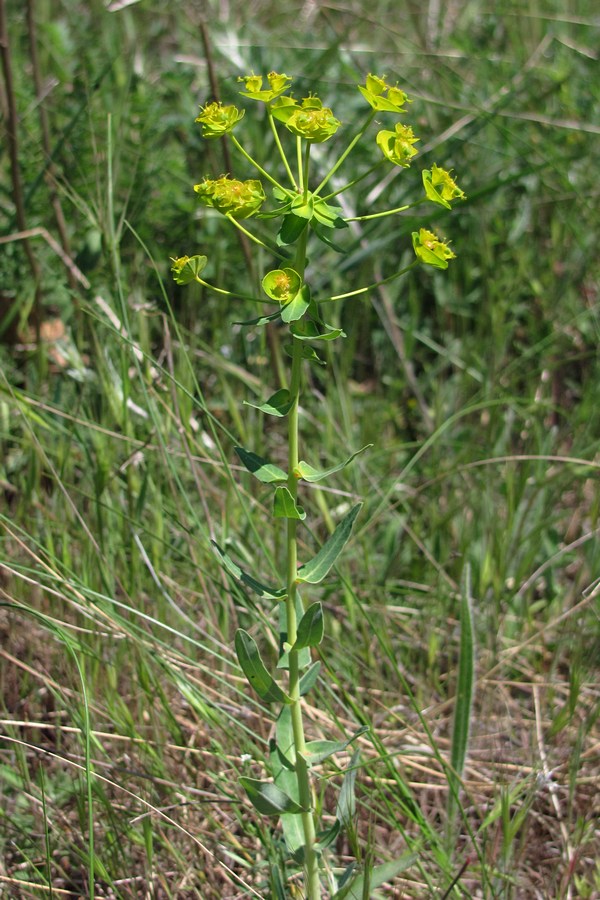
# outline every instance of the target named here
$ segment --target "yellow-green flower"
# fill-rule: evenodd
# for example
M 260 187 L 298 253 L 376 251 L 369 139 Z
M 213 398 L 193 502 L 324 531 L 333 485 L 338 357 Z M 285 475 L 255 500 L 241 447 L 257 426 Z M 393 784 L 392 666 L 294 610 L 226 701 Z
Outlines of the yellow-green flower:
M 273 270 L 266 274 L 262 281 L 262 285 L 265 292 L 271 299 L 276 300 L 282 305 L 289 303 L 298 293 L 302 286 L 302 280 L 299 274 L 293 269 L 289 268 Z
M 459 188 L 449 172 L 442 168 L 434 164 L 430 170 L 423 170 L 422 175 L 423 182 L 427 198 L 433 202 L 450 209 L 451 205 L 450 201 L 457 199 L 465 199 L 466 196 L 463 191 Z
M 230 215 L 236 219 L 248 218 L 257 212 L 265 201 L 266 197 L 260 181 L 256 180 L 239 181 L 224 175 L 215 180 L 205 178 L 203 182 L 194 186 L 194 188 L 204 206 L 213 207 L 225 215 Z
M 448 260 L 455 258 L 455 254 L 450 249 L 446 243 L 440 241 L 434 233 L 422 227 L 418 232 L 413 232 L 412 237 L 413 247 L 416 255 L 424 264 L 431 265 L 438 268 L 446 269 L 448 265 Z
M 173 277 L 177 284 L 184 285 L 194 281 L 204 269 L 207 263 L 207 256 L 196 255 L 191 257 L 186 255 L 178 258 L 171 258 L 172 265 L 171 269 Z
M 395 131 L 380 131 L 377 135 L 376 140 L 378 145 L 386 158 L 395 165 L 403 167 L 409 167 L 411 158 L 417 153 L 416 148 L 412 145 L 420 140 L 415 137 L 412 128 L 398 123 L 395 127 Z
M 365 85 L 358 85 L 358 89 L 369 103 L 373 109 L 381 111 L 389 111 L 398 113 L 407 112 L 403 107 L 406 102 L 411 102 L 405 93 L 396 86 L 392 87 L 386 82 L 385 77 L 381 77 L 369 74 L 366 79 Z
M 324 142 L 334 135 L 342 123 L 334 117 L 331 109 L 323 106 L 321 101 L 316 97 L 308 97 L 303 100 L 301 106 L 295 108 L 286 121 L 286 126 L 293 134 L 311 142 L 318 143 Z
M 241 95 L 262 102 L 269 103 L 282 94 L 291 86 L 292 79 L 289 75 L 270 72 L 267 76 L 267 80 L 269 84 L 269 89 L 262 89 L 263 77 L 254 75 L 238 77 L 238 82 L 244 82 L 245 86 L 245 90 L 240 92 Z
M 203 106 L 200 115 L 194 120 L 201 125 L 203 138 L 218 138 L 233 130 L 236 125 L 244 116 L 245 112 L 238 109 L 232 105 L 223 106 L 220 102 L 213 102 Z

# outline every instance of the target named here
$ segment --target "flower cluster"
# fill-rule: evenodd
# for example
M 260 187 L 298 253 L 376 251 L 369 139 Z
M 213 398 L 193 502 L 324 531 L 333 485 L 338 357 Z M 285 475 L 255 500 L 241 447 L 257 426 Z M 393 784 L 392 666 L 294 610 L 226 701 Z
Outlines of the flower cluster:
M 455 255 L 446 243 L 441 242 L 434 233 L 422 227 L 418 232 L 413 232 L 412 236 L 413 248 L 418 259 L 425 264 L 439 268 L 446 269 L 448 265 L 448 260 L 455 258 Z
M 266 197 L 260 181 L 256 180 L 239 181 L 224 175 L 217 179 L 211 179 L 205 178 L 203 182 L 195 185 L 194 189 L 198 195 L 203 205 L 214 208 L 225 215 L 229 215 L 233 218 L 238 219 L 248 218 L 257 212 L 265 201 Z
M 202 126 L 202 136 L 206 138 L 218 138 L 233 130 L 236 125 L 244 116 L 246 112 L 238 110 L 235 106 L 231 105 L 224 106 L 219 102 L 214 102 L 204 105 L 200 114 L 194 121 Z
M 207 264 L 207 256 L 197 255 L 190 257 L 186 255 L 178 258 L 171 258 L 172 265 L 171 269 L 174 279 L 177 284 L 184 285 L 196 280 Z
M 427 198 L 433 202 L 450 209 L 451 205 L 450 201 L 456 199 L 465 199 L 466 195 L 458 186 L 448 171 L 434 164 L 430 170 L 423 170 L 422 174 L 423 182 Z
M 284 305 L 290 302 L 298 293 L 302 286 L 302 280 L 299 274 L 294 270 L 290 268 L 283 268 L 285 269 L 272 270 L 263 278 L 262 285 L 265 292 L 270 298 L 276 300 Z
M 291 133 L 312 143 L 323 143 L 335 134 L 342 123 L 334 115 L 330 108 L 324 107 L 320 99 L 314 95 L 303 99 L 301 103 L 290 97 L 282 97 L 272 106 L 272 112 L 274 117 L 285 124 Z
M 359 84 L 358 89 L 374 110 L 401 113 L 406 111 L 403 107 L 406 102 L 411 102 L 403 91 L 396 86 L 394 87 L 388 85 L 384 77 L 380 77 L 370 74 L 366 78 L 365 86 Z
M 269 84 L 269 89 L 263 89 L 263 77 L 254 75 L 238 77 L 238 81 L 245 83 L 245 91 L 240 91 L 241 95 L 254 100 L 270 103 L 282 94 L 290 87 L 292 79 L 285 74 L 281 74 L 274 72 L 270 72 L 267 76 L 267 80 Z
M 378 133 L 376 139 L 378 145 L 386 158 L 395 165 L 402 167 L 408 167 L 412 157 L 416 155 L 417 151 L 413 144 L 419 141 L 419 138 L 415 137 L 412 128 L 398 123 L 395 127 L 394 131 L 383 130 Z

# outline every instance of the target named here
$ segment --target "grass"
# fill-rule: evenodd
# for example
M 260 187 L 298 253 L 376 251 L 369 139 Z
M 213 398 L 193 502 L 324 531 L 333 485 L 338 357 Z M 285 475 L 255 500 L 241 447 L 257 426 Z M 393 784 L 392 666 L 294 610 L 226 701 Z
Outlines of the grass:
M 379 3 L 370 18 L 357 7 L 251 5 L 226 13 L 207 4 L 209 48 L 225 101 L 234 99 L 238 73 L 287 70 L 352 116 L 360 103 L 354 86 L 368 70 L 398 78 L 414 101 L 410 116 L 422 138 L 420 162 L 452 164 L 469 200 L 435 229 L 451 235 L 457 258 L 442 278 L 423 270 L 364 299 L 349 299 L 331 310 L 349 337 L 328 362 L 335 390 L 314 372 L 303 412 L 303 431 L 328 466 L 371 441 L 375 447 L 310 495 L 315 548 L 357 498 L 367 500 L 338 579 L 326 582 L 322 598 L 331 622 L 322 653 L 327 675 L 307 713 L 312 738 L 343 738 L 365 723 L 372 729 L 358 740 L 356 827 L 329 855 L 330 865 L 403 860 L 407 866 L 384 888 L 364 888 L 372 897 L 599 897 L 598 778 L 600 629 L 598 619 L 598 265 L 596 256 L 598 136 L 597 19 L 593 4 L 512 3 L 498 13 L 466 0 L 451 9 Z M 256 820 L 238 785 L 238 775 L 262 776 L 272 715 L 249 694 L 231 647 L 236 626 L 264 635 L 272 610 L 223 574 L 209 548 L 212 537 L 269 580 L 283 541 L 260 532 L 251 514 L 267 497 L 239 465 L 232 447 L 259 445 L 263 434 L 284 454 L 277 426 L 241 401 L 266 397 L 277 379 L 278 332 L 254 334 L 230 325 L 253 315 L 168 279 L 169 257 L 196 250 L 210 256 L 213 282 L 253 284 L 243 246 L 210 216 L 197 217 L 191 184 L 227 168 L 217 145 L 201 145 L 192 118 L 210 90 L 197 10 L 182 17 L 177 4 L 69 5 L 39 0 L 33 11 L 51 135 L 53 171 L 45 163 L 24 22 L 9 10 L 27 228 L 41 227 L 59 239 L 50 196 L 56 192 L 66 220 L 69 253 L 91 288 L 74 279 L 43 236 L 30 239 L 42 273 L 42 349 L 28 323 L 36 292 L 21 239 L 1 243 L 1 308 L 5 321 L 0 398 L 2 567 L 0 621 L 0 891 L 11 897 L 278 898 L 285 865 L 278 831 Z M 357 225 L 345 264 L 316 248 L 312 266 L 332 293 L 377 280 L 402 266 L 416 219 Z M 468 568 L 476 663 L 468 749 L 457 745 L 453 727 L 459 685 L 461 584 Z M 403 203 L 408 176 L 388 181 L 376 173 L 358 189 L 357 214 Z M 344 751 L 320 773 L 319 794 L 327 811 L 352 758 Z M 8 157 L 2 150 L 0 175 L 2 235 L 17 232 Z M 248 113 L 257 154 L 271 153 Z M 262 655 L 275 659 L 276 634 Z M 463 773 L 450 770 L 467 750 Z

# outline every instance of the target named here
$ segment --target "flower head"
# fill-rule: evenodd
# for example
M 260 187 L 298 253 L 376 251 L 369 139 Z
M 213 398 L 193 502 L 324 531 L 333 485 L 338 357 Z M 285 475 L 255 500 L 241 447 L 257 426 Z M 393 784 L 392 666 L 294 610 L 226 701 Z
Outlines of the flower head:
M 238 109 L 232 105 L 224 106 L 219 102 L 212 102 L 201 108 L 202 111 L 195 121 L 201 125 L 203 138 L 218 138 L 233 130 L 236 125 L 244 116 L 245 112 Z
M 450 201 L 456 199 L 465 199 L 467 195 L 459 188 L 449 172 L 442 168 L 434 164 L 430 170 L 423 170 L 422 175 L 423 182 L 427 198 L 433 202 L 450 209 L 451 205 Z
M 333 136 L 342 123 L 334 117 L 331 109 L 323 106 L 319 98 L 311 96 L 303 100 L 301 106 L 296 106 L 288 116 L 289 105 L 285 108 L 286 118 L 285 125 L 293 134 L 313 143 L 321 143 Z
M 380 131 L 377 135 L 376 140 L 378 145 L 386 158 L 395 165 L 403 167 L 409 167 L 411 158 L 418 153 L 413 144 L 419 141 L 419 138 L 415 137 L 412 128 L 398 123 L 395 127 L 395 131 Z
M 269 103 L 282 94 L 290 87 L 292 79 L 285 74 L 281 74 L 274 72 L 270 72 L 267 76 L 267 80 L 269 84 L 269 89 L 262 89 L 263 81 L 263 77 L 254 75 L 238 77 L 238 81 L 245 83 L 245 90 L 240 92 L 241 95 L 262 102 Z
M 365 85 L 358 85 L 359 90 L 374 110 L 385 111 L 389 111 L 398 113 L 407 112 L 403 107 L 406 102 L 411 102 L 403 91 L 396 86 L 393 87 L 387 84 L 385 77 L 381 77 L 370 74 L 366 77 Z
M 439 268 L 446 269 L 448 265 L 448 260 L 455 258 L 455 254 L 452 252 L 447 244 L 440 241 L 434 233 L 422 227 L 418 232 L 412 232 L 412 238 L 413 246 L 415 253 L 419 260 L 425 264 Z
M 184 285 L 194 281 L 204 269 L 207 263 L 207 256 L 196 255 L 191 257 L 186 255 L 178 258 L 171 258 L 172 265 L 171 269 L 173 277 L 177 284 Z
M 294 269 L 288 268 L 269 271 L 264 277 L 262 281 L 262 287 L 265 292 L 271 299 L 276 300 L 282 305 L 289 303 L 298 293 L 302 286 L 302 280 L 300 276 Z
M 256 180 L 239 181 L 224 175 L 216 180 L 205 178 L 203 182 L 194 186 L 194 188 L 204 206 L 213 207 L 225 215 L 230 215 L 236 219 L 248 218 L 257 212 L 265 201 L 266 197 L 260 181 Z

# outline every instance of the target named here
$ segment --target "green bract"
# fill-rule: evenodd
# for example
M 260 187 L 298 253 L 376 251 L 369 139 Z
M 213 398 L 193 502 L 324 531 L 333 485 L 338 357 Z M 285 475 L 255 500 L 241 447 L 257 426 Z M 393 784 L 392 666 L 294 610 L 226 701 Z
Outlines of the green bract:
M 378 133 L 376 139 L 377 143 L 384 155 L 389 161 L 398 166 L 405 167 L 409 167 L 411 158 L 416 155 L 417 151 L 412 145 L 420 140 L 415 137 L 412 128 L 398 123 L 395 127 L 395 131 L 389 131 L 383 130 Z
M 184 256 L 177 258 L 171 258 L 172 265 L 171 269 L 174 279 L 178 284 L 183 285 L 190 283 L 196 279 L 206 266 L 208 257 L 200 255 L 191 256 Z
M 319 143 L 324 142 L 334 135 L 342 123 L 335 118 L 330 108 L 324 107 L 318 97 L 308 97 L 303 100 L 301 106 L 295 108 L 287 118 L 286 127 L 295 135 L 313 143 Z
M 225 215 L 230 215 L 236 219 L 248 218 L 257 212 L 265 201 L 266 197 L 260 181 L 254 180 L 239 181 L 224 175 L 216 180 L 205 178 L 203 182 L 194 186 L 194 188 L 204 206 L 213 207 Z
M 405 93 L 397 87 L 393 87 L 389 86 L 384 78 L 369 74 L 366 79 L 365 85 L 358 85 L 358 89 L 374 110 L 387 111 L 399 113 L 406 112 L 403 107 L 406 102 L 411 102 Z
M 206 138 L 218 138 L 231 131 L 235 126 L 245 115 L 244 111 L 239 110 L 233 105 L 224 106 L 219 102 L 212 102 L 202 107 L 202 113 L 194 120 L 202 126 L 202 136 Z
M 263 77 L 252 75 L 239 77 L 237 81 L 245 83 L 245 91 L 240 91 L 240 95 L 262 102 L 269 103 L 286 91 L 290 87 L 292 79 L 285 74 L 279 74 L 275 72 L 271 72 L 266 76 L 271 88 L 262 90 Z
M 424 264 L 431 265 L 438 268 L 446 269 L 448 265 L 448 260 L 455 258 L 455 254 L 452 252 L 447 244 L 440 241 L 434 233 L 422 227 L 418 232 L 413 232 L 412 237 L 413 247 L 416 255 Z
M 279 302 L 283 305 L 289 303 L 297 294 L 302 286 L 302 280 L 300 276 L 294 269 L 287 268 L 270 271 L 263 279 L 262 284 L 263 289 L 270 298 Z
M 451 207 L 450 201 L 456 199 L 465 199 L 466 195 L 458 186 L 448 171 L 434 164 L 430 170 L 423 170 L 422 175 L 423 182 L 427 197 L 431 201 L 450 209 Z

